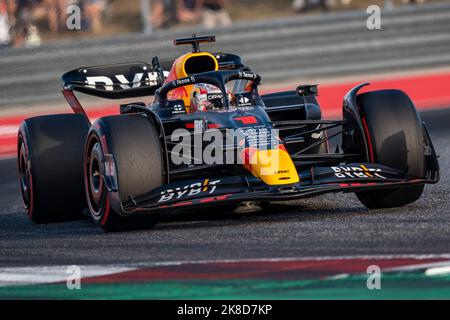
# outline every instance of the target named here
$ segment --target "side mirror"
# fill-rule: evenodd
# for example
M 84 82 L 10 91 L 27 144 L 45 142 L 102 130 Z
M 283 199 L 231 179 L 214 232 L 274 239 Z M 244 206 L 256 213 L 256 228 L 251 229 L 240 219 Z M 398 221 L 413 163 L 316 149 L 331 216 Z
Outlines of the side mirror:
M 318 85 L 299 85 L 296 89 L 297 93 L 300 97 L 309 96 L 314 95 L 312 96 L 317 96 L 318 94 Z

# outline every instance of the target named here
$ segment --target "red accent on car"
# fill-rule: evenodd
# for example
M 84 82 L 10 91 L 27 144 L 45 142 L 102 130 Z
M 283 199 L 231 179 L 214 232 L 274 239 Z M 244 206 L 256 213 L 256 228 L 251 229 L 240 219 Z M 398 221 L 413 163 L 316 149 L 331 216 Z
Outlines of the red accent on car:
M 225 200 L 230 196 L 232 195 L 230 194 L 225 194 L 227 195 L 218 196 L 217 195 L 216 200 Z
M 34 199 L 33 182 L 33 178 L 31 170 L 29 172 L 29 183 L 28 187 L 30 192 L 28 202 L 27 214 L 31 219 L 33 215 L 34 206 L 33 208 Z M 24 151 L 27 161 L 29 156 L 29 152 L 28 147 L 21 133 L 19 133 L 18 137 L 22 137 L 19 139 L 17 139 L 17 150 L 20 150 L 21 146 L 20 147 L 20 143 L 22 140 L 25 149 Z
M 201 198 L 200 203 L 206 203 L 215 201 L 226 200 L 230 195 L 231 197 L 231 194 L 227 194 L 225 195 L 212 197 L 204 199 L 202 199 Z
M 33 207 L 34 199 L 33 182 L 33 177 L 31 172 L 30 171 L 29 178 L 29 186 L 28 186 L 30 190 L 30 195 L 28 213 L 28 215 L 31 219 L 33 215 L 34 205 Z
M 109 197 L 107 193 L 106 197 L 106 201 L 104 215 L 102 219 L 100 224 L 103 226 L 107 223 L 110 211 L 110 208 Z
M 362 122 L 364 131 L 368 145 L 369 150 L 369 158 L 370 162 L 374 163 L 374 152 L 373 148 L 372 141 L 369 130 L 368 125 L 366 121 L 365 117 L 362 117 Z
M 189 205 L 192 204 L 192 201 L 185 201 L 187 202 L 183 202 L 177 203 L 172 205 L 172 207 L 176 207 Z
M 202 199 L 198 202 L 202 203 L 205 203 L 212 202 L 220 200 L 224 200 L 230 196 L 230 194 L 227 194 L 227 195 L 212 197 L 204 199 Z
M 83 115 L 89 122 L 89 119 L 84 109 L 77 98 L 72 90 L 68 89 L 64 89 L 62 92 L 64 97 L 72 109 L 76 114 L 80 114 Z
M 216 129 L 221 127 L 221 125 L 220 124 L 216 124 L 212 123 L 213 124 L 208 124 L 208 128 L 211 129 Z M 194 123 L 187 123 L 186 122 L 185 127 L 188 129 L 194 129 Z
M 255 148 L 249 147 L 251 148 L 246 148 L 241 152 L 240 157 L 245 168 L 247 168 L 250 172 L 252 167 L 250 161 L 257 149 Z
M 253 116 L 247 116 L 243 117 L 237 117 L 233 120 L 240 121 L 244 124 L 257 124 L 258 122 L 258 120 Z

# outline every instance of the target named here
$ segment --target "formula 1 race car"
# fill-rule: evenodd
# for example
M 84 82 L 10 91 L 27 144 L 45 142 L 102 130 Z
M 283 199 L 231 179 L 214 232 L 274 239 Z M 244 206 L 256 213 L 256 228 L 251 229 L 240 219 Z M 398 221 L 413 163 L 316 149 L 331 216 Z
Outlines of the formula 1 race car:
M 365 206 L 372 209 L 402 206 L 414 202 L 421 196 L 425 184 L 439 181 L 439 165 L 428 131 L 408 96 L 400 90 L 386 90 L 358 93 L 368 82 L 355 87 L 344 97 L 342 120 L 324 120 L 316 98 L 318 90 L 316 85 L 300 85 L 295 90 L 262 95 L 257 92 L 261 79 L 235 54 L 201 52 L 199 43 L 216 41 L 214 36 L 194 37 L 175 40 L 175 45 L 192 45 L 192 51 L 174 59 L 160 60 L 155 56 L 151 64 L 137 63 L 78 68 L 63 75 L 63 94 L 75 113 L 40 116 L 28 119 L 21 124 L 18 135 L 18 167 L 23 200 L 30 219 L 38 223 L 67 220 L 84 213 L 105 230 L 122 229 L 130 223 L 154 222 L 161 212 L 180 209 L 227 206 L 250 206 L 271 201 L 285 201 L 334 192 L 354 192 Z M 149 105 L 141 102 L 120 105 L 120 114 L 98 118 L 92 124 L 73 91 L 111 99 L 154 96 L 154 102 Z M 328 142 L 335 137 L 340 140 L 331 152 Z

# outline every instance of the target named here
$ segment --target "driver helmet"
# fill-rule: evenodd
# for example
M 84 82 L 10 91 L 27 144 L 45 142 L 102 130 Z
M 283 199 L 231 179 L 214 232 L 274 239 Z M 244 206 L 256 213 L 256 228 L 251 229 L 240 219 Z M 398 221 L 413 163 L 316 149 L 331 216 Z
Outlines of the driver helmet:
M 199 84 L 195 84 L 191 92 L 191 96 L 190 107 L 193 112 L 200 111 L 205 111 L 222 109 L 224 105 L 223 93 L 219 88 L 213 85 L 205 83 L 201 83 Z

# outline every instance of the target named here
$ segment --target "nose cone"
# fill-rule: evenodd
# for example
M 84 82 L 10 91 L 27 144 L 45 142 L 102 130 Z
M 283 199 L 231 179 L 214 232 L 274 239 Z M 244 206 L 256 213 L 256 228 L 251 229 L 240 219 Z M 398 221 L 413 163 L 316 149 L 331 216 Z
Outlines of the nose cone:
M 244 165 L 253 175 L 269 185 L 280 185 L 293 184 L 299 182 L 299 176 L 290 156 L 283 145 L 279 145 L 278 148 L 269 150 L 261 150 L 254 148 L 247 148 L 243 150 L 243 155 Z

